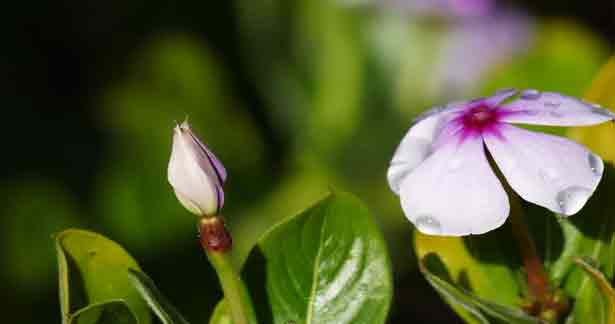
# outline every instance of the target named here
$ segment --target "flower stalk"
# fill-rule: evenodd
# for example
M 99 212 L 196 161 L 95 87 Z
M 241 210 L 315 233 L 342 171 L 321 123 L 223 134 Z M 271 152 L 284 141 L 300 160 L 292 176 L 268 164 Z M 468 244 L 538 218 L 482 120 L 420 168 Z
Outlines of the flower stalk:
M 550 290 L 548 277 L 545 270 L 534 243 L 530 235 L 528 227 L 524 220 L 520 204 L 518 200 L 514 198 L 515 202 L 511 202 L 511 212 L 509 218 L 512 229 L 512 233 L 520 252 L 527 277 L 529 292 L 532 298 L 542 303 L 546 301 L 548 294 Z
M 539 317 L 549 323 L 556 323 L 560 316 L 568 311 L 568 305 L 567 300 L 561 291 L 551 286 L 548 275 L 538 254 L 536 246 L 525 221 L 519 198 L 509 190 L 509 195 L 511 202 L 511 210 L 509 218 L 513 236 L 518 246 L 527 278 L 529 298 L 523 303 L 522 307 L 528 314 Z
M 224 301 L 226 302 L 234 324 L 257 324 L 256 317 L 251 298 L 246 287 L 241 278 L 239 273 L 235 268 L 231 259 L 232 243 L 232 239 L 230 234 L 227 230 L 222 219 L 218 216 L 212 217 L 204 217 L 199 220 L 199 226 L 200 240 L 201 244 L 217 274 L 224 294 Z

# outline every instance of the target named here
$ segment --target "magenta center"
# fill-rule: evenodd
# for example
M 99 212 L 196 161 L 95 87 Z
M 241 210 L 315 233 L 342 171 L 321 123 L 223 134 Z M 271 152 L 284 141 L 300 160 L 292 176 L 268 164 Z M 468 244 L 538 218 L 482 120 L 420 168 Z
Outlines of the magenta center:
M 498 113 L 496 109 L 485 105 L 481 105 L 476 107 L 471 108 L 462 115 L 462 122 L 465 129 L 468 130 L 480 131 L 481 132 L 494 126 L 498 121 Z
M 500 133 L 497 126 L 501 123 L 501 119 L 506 113 L 505 111 L 496 106 L 490 106 L 483 102 L 471 107 L 469 107 L 458 116 L 455 121 L 459 128 L 462 141 L 463 140 L 468 137 L 480 136 L 487 132 L 500 137 Z

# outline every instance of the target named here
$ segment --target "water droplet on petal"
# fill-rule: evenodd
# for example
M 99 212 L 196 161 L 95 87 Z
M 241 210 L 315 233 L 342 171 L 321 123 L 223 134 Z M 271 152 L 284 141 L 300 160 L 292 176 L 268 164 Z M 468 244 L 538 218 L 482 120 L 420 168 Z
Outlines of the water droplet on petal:
M 590 103 L 591 108 L 591 112 L 596 114 L 611 118 L 613 118 L 615 117 L 612 112 L 607 109 L 603 108 L 599 105 Z
M 590 152 L 589 154 L 588 152 L 587 158 L 588 164 L 593 174 L 597 176 L 601 176 L 604 168 L 602 161 L 599 157 L 594 154 Z
M 540 177 L 546 182 L 552 182 L 556 181 L 558 177 L 558 173 L 555 170 L 551 169 L 541 169 L 539 172 Z
M 532 89 L 527 89 L 529 90 L 524 90 L 521 94 L 521 99 L 528 100 L 535 100 L 539 98 L 540 98 L 541 94 L 538 90 Z
M 503 89 L 499 89 L 493 94 L 496 95 L 500 95 L 512 92 L 516 92 L 517 91 L 513 88 L 501 88 Z
M 556 201 L 559 207 L 562 214 L 566 216 L 572 215 L 579 211 L 592 194 L 592 191 L 586 188 L 579 186 L 571 186 L 557 193 L 556 197 Z
M 441 233 L 441 226 L 440 222 L 435 219 L 435 218 L 428 215 L 418 216 L 415 221 L 415 225 L 419 230 L 421 232 L 430 235 L 436 235 Z

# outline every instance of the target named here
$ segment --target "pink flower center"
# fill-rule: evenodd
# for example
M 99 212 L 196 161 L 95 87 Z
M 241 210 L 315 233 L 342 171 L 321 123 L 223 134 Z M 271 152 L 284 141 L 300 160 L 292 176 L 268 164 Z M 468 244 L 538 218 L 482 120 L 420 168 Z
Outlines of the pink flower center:
M 491 106 L 483 102 L 480 102 L 465 109 L 454 121 L 462 141 L 469 137 L 480 136 L 487 132 L 500 138 L 500 134 L 498 125 L 501 125 L 501 118 L 508 113 L 499 107 L 497 106 Z
M 486 130 L 497 124 L 499 119 L 499 115 L 496 108 L 490 107 L 484 104 L 480 104 L 467 110 L 461 117 L 464 130 L 469 131 L 477 131 L 481 133 Z

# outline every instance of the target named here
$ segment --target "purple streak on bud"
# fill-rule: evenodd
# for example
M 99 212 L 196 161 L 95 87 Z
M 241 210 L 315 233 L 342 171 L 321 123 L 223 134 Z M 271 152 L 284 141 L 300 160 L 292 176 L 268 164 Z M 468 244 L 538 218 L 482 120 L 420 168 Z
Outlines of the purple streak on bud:
M 209 161 L 213 167 L 219 180 L 219 182 L 223 184 L 226 180 L 227 176 L 226 170 L 222 164 L 210 150 L 191 132 L 190 134 L 195 142 L 196 142 L 206 155 L 208 157 Z M 182 125 L 189 129 L 189 125 L 185 121 Z

